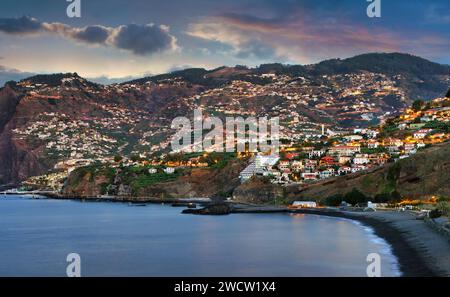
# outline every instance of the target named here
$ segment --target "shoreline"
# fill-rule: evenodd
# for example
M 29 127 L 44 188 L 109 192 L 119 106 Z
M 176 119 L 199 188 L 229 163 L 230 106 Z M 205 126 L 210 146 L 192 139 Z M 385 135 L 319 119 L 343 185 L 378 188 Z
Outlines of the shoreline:
M 439 234 L 426 225 L 424 221 L 416 220 L 412 214 L 389 211 L 379 211 L 370 213 L 345 211 L 330 209 L 288 209 L 287 207 L 245 205 L 228 202 L 232 205 L 241 207 L 233 207 L 231 213 L 235 214 L 250 213 L 298 213 L 341 218 L 353 220 L 373 229 L 375 235 L 385 240 L 390 246 L 392 250 L 392 254 L 397 258 L 401 277 L 436 277 L 449 276 L 450 264 L 450 260 L 446 263 L 442 263 L 434 258 L 430 251 L 433 242 L 424 242 L 419 240 L 421 235 L 420 231 L 416 232 L 414 228 L 405 228 L 399 227 L 396 223 L 403 220 L 423 225 L 423 226 L 433 239 L 445 241 L 449 248 L 450 244 Z M 207 200 L 191 199 L 160 199 L 154 198 L 138 199 L 120 199 L 116 197 L 112 199 L 97 198 L 64 197 L 51 195 L 44 195 L 46 199 L 65 200 L 70 200 L 90 202 L 120 202 L 125 203 L 129 202 L 158 204 L 173 203 L 196 203 L 201 205 L 207 203 Z
M 381 211 L 373 213 L 360 213 L 335 210 L 325 210 L 302 209 L 292 211 L 292 213 L 300 213 L 318 215 L 343 218 L 357 221 L 373 229 L 375 234 L 379 237 L 383 239 L 391 246 L 393 255 L 397 258 L 402 277 L 443 277 L 449 275 L 445 271 L 445 267 L 439 267 L 444 264 L 436 261 L 429 252 L 429 248 L 432 243 L 426 244 L 419 242 L 417 238 L 420 234 L 411 234 L 409 228 L 401 228 L 395 224 L 395 219 L 386 219 L 386 214 L 396 217 L 400 216 L 404 217 L 408 216 L 418 224 L 423 224 L 436 239 L 442 237 L 430 228 L 422 221 L 415 219 L 412 214 L 408 213 L 387 212 Z M 441 238 L 443 242 L 446 239 Z
M 269 213 L 296 213 L 334 217 L 352 220 L 372 229 L 375 235 L 382 239 L 390 246 L 392 254 L 397 260 L 399 269 L 402 277 L 442 277 L 450 275 L 450 258 L 446 254 L 444 261 L 438 261 L 430 250 L 436 245 L 438 250 L 441 254 L 445 254 L 450 247 L 449 243 L 439 234 L 426 225 L 423 220 L 416 220 L 415 216 L 408 212 L 386 211 L 368 212 L 357 212 L 343 211 L 336 209 L 314 209 L 310 208 L 296 209 L 290 209 L 286 207 L 261 205 L 246 205 L 235 203 L 229 212 L 231 214 L 254 213 L 254 214 Z M 199 215 L 209 215 L 228 214 L 226 213 L 206 213 L 193 210 L 185 213 L 191 213 Z M 423 235 L 429 236 L 424 240 L 422 240 Z M 419 230 L 421 228 L 425 230 Z

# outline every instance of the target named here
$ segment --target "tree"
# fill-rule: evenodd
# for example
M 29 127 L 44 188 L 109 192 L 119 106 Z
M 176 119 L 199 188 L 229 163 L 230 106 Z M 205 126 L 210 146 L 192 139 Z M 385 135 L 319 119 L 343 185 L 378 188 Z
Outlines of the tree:
M 114 156 L 114 160 L 116 163 L 122 161 L 123 159 L 123 157 L 122 156 L 117 154 L 117 155 Z
M 344 197 L 340 194 L 335 194 L 337 195 L 330 196 L 324 199 L 323 204 L 325 204 L 327 206 L 334 206 L 334 207 L 338 206 L 344 201 Z
M 354 205 L 358 203 L 363 203 L 368 201 L 369 200 L 367 196 L 362 193 L 362 192 L 355 188 L 353 188 L 351 192 L 347 193 L 344 197 L 344 200 L 349 203 L 353 205 Z
M 136 154 L 132 154 L 130 157 L 131 161 L 136 162 L 140 160 L 140 156 Z
M 450 98 L 450 89 L 449 89 L 446 95 L 446 98 Z
M 425 104 L 425 102 L 424 101 L 419 99 L 420 100 L 415 100 L 412 105 L 413 110 L 418 111 L 422 110 L 422 109 Z

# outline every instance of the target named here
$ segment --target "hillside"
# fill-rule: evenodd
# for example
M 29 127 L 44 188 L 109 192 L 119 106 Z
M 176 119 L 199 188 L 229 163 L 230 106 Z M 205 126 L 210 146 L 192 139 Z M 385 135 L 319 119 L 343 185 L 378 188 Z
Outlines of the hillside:
M 240 172 L 245 166 L 247 162 L 236 159 L 233 159 L 220 168 L 200 168 L 180 170 L 171 175 L 161 172 L 150 174 L 147 167 L 131 166 L 133 167 L 121 167 L 115 168 L 108 166 L 92 166 L 80 168 L 71 173 L 65 183 L 62 193 L 67 196 L 86 197 L 95 197 L 101 195 L 113 195 L 128 198 L 146 197 L 159 198 L 213 197 L 218 197 L 222 198 L 229 197 L 232 192 L 240 183 L 238 176 Z
M 296 200 L 314 200 L 321 201 L 325 198 L 339 194 L 344 195 L 356 188 L 367 196 L 372 198 L 380 194 L 390 194 L 396 190 L 402 197 L 412 199 L 416 198 L 450 196 L 450 162 L 450 144 L 448 142 L 425 149 L 410 157 L 368 172 L 357 173 L 340 177 L 329 179 L 305 186 L 298 186 L 294 185 L 286 187 L 276 186 L 259 179 L 255 179 L 236 188 L 233 194 L 234 198 L 239 201 L 258 203 L 273 203 L 277 201 L 288 202 Z
M 333 131 L 374 125 L 398 113 L 417 98 L 428 99 L 441 96 L 447 91 L 450 83 L 450 66 L 441 65 L 416 57 L 404 54 L 367 54 L 348 59 L 327 61 L 314 65 L 298 65 L 266 64 L 253 69 L 244 66 L 222 67 L 211 70 L 196 68 L 135 80 L 127 83 L 105 86 L 90 82 L 75 73 L 38 75 L 16 82 L 11 82 L 0 89 L 0 184 L 17 183 L 31 176 L 57 171 L 68 164 L 89 165 L 95 161 L 110 162 L 116 154 L 127 156 L 139 154 L 149 157 L 170 151 L 169 138 L 174 131 L 170 129 L 171 120 L 178 116 L 193 116 L 193 110 L 202 107 L 205 115 L 224 116 L 256 116 L 279 117 L 284 136 L 288 138 L 302 137 L 307 133 L 320 134 L 322 124 Z

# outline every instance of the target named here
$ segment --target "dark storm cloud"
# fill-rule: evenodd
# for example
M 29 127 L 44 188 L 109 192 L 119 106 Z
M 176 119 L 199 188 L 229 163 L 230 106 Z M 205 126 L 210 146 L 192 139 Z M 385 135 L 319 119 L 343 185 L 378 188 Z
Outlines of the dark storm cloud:
M 9 34 L 27 34 L 34 33 L 38 32 L 41 28 L 41 23 L 37 19 L 25 16 L 18 18 L 0 18 L 0 31 Z
M 97 25 L 92 25 L 94 26 L 88 26 L 84 28 L 77 30 L 74 31 L 71 37 L 87 43 L 91 43 L 104 44 L 107 40 L 110 34 L 111 30 L 105 27 Z
M 36 19 L 24 16 L 20 18 L 6 18 L 0 19 L 0 32 L 11 34 L 23 35 L 33 33 L 46 33 L 55 34 L 72 40 L 89 44 L 94 44 L 106 46 L 111 46 L 116 48 L 130 51 L 138 55 L 147 55 L 168 50 L 173 50 L 177 48 L 176 38 L 170 34 L 169 26 L 151 24 L 141 25 L 136 24 L 124 25 L 117 27 L 109 27 L 98 25 L 92 25 L 80 28 L 74 27 L 61 23 L 49 23 L 41 22 Z
M 168 27 L 162 26 L 157 26 L 153 24 L 141 25 L 132 24 L 125 26 L 121 26 L 114 30 L 111 42 L 115 47 L 122 49 L 129 50 L 136 54 L 141 55 L 149 54 L 162 51 L 176 47 L 176 39 L 170 35 Z

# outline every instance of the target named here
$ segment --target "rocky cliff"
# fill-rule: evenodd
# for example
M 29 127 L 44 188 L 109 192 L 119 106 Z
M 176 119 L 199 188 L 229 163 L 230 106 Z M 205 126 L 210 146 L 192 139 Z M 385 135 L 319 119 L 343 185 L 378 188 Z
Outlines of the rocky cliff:
M 174 175 L 151 175 L 145 172 L 135 173 L 118 168 L 100 167 L 91 167 L 81 168 L 71 173 L 68 178 L 63 189 L 63 194 L 67 196 L 86 197 L 93 197 L 106 194 L 129 197 L 174 198 L 186 198 L 193 197 L 218 198 L 222 199 L 231 196 L 232 192 L 240 183 L 239 174 L 246 165 L 246 161 L 235 159 L 230 161 L 222 168 L 198 168 L 182 170 Z

